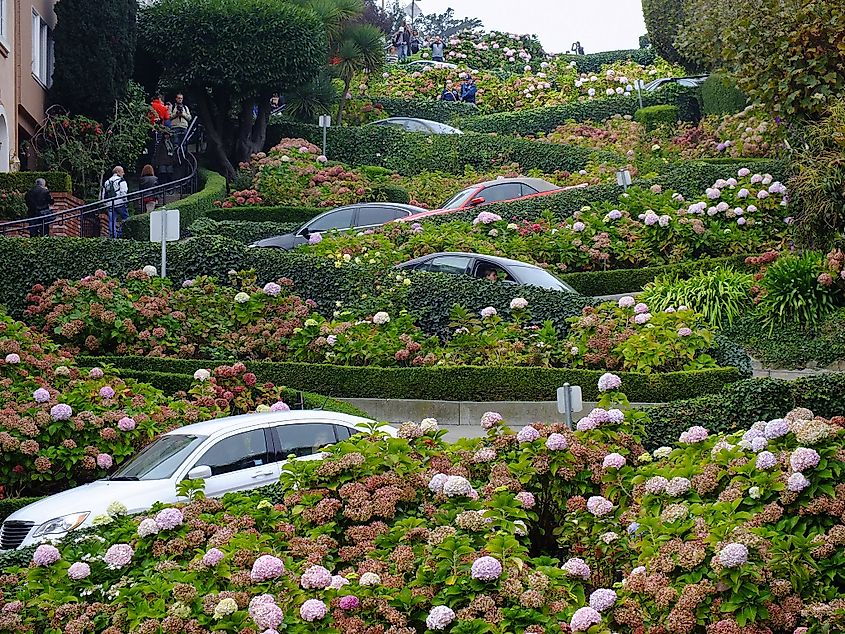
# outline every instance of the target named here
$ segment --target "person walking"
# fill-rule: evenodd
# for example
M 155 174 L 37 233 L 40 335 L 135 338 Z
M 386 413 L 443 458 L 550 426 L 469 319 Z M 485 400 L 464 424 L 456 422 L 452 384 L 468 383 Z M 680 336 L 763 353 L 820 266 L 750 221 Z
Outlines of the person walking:
M 158 185 L 158 179 L 155 175 L 154 170 L 152 165 L 148 164 L 142 168 L 141 175 L 139 182 L 139 189 L 143 191 L 144 190 L 150 189 Z M 158 198 L 154 195 L 149 194 L 144 196 L 143 200 L 144 210 L 148 213 L 154 210 Z
M 128 185 L 124 177 L 125 173 L 123 167 L 118 165 L 113 170 L 113 174 L 104 184 L 102 192 L 102 200 L 110 201 L 109 208 L 109 236 L 113 238 L 118 238 L 122 236 L 122 223 L 128 219 L 128 210 L 127 205 Z M 118 224 L 118 217 L 120 221 Z
M 409 26 L 406 24 L 400 32 L 399 60 L 404 61 L 409 55 L 412 37 L 412 34 Z
M 31 219 L 29 225 L 29 229 L 30 237 L 41 237 L 49 235 L 49 227 L 44 220 L 44 216 L 48 216 L 51 212 L 50 206 L 53 204 L 53 199 L 46 185 L 45 179 L 41 178 L 37 178 L 34 183 L 34 186 L 26 193 L 24 198 L 27 209 L 27 217 Z
M 438 62 L 444 62 L 444 45 L 440 36 L 436 36 L 431 46 L 432 52 L 432 60 Z
M 177 93 L 175 103 L 169 111 L 171 123 L 171 128 L 176 145 L 181 145 L 182 141 L 186 135 L 192 116 L 188 107 L 184 102 L 184 95 L 181 93 Z
M 461 87 L 461 102 L 476 104 L 477 87 L 474 79 L 472 76 L 468 76 L 463 83 Z
M 158 177 L 161 184 L 170 183 L 173 179 L 176 154 L 176 147 L 172 140 L 171 133 L 166 131 L 155 149 L 154 158 L 153 162 L 158 172 Z

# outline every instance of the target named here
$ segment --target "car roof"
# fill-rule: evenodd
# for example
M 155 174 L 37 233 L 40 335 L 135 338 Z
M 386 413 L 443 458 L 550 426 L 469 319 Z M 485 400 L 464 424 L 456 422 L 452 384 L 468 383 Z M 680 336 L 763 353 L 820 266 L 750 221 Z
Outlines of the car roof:
M 483 182 L 476 185 L 476 187 L 482 186 L 487 187 L 494 185 L 506 183 L 520 183 L 528 185 L 538 189 L 538 191 L 550 191 L 554 189 L 561 189 L 560 187 L 542 179 L 529 177 L 512 177 L 510 178 L 502 178 Z
M 320 410 L 295 410 L 283 412 L 256 413 L 213 419 L 184 426 L 169 432 L 165 435 L 189 435 L 210 436 L 225 431 L 235 430 L 263 424 L 282 424 L 305 423 L 317 421 L 330 421 L 342 424 L 354 426 L 364 423 L 371 423 L 368 419 L 335 412 Z
M 388 117 L 388 118 L 379 120 L 373 123 L 380 123 L 394 121 L 398 121 L 407 120 L 420 122 L 425 124 L 444 125 L 440 122 L 416 117 L 398 116 L 394 117 Z
M 412 262 L 420 261 L 438 256 L 461 256 L 482 258 L 495 264 L 503 266 L 518 266 L 535 268 L 545 270 L 534 264 L 529 263 L 503 257 L 484 254 L 479 254 L 467 252 L 437 252 L 439 253 L 427 254 L 401 264 L 405 264 Z
M 330 212 L 342 209 L 357 208 L 361 208 L 371 206 L 377 206 L 382 207 L 386 206 L 403 209 L 413 213 L 428 211 L 424 208 L 408 204 L 392 202 L 372 202 L 360 203 L 356 203 L 333 208 L 327 210 L 319 215 L 323 215 Z M 313 218 L 308 221 L 305 224 L 313 220 Z

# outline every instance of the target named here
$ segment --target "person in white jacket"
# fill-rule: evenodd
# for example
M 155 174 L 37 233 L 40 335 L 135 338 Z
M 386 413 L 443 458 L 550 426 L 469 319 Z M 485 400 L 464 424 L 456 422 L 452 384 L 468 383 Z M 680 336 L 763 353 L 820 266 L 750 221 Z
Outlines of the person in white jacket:
M 128 185 L 124 177 L 124 169 L 120 166 L 116 166 L 111 177 L 105 182 L 102 192 L 102 199 L 111 201 L 109 208 L 109 236 L 113 238 L 118 238 L 122 236 L 122 223 L 128 219 L 128 208 L 127 203 Z M 118 223 L 118 216 L 121 221 Z

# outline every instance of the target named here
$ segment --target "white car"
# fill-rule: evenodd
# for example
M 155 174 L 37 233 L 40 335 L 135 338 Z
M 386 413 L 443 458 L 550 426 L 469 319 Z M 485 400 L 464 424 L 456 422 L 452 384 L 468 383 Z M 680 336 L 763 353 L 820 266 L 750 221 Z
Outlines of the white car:
M 219 497 L 229 492 L 253 489 L 277 482 L 289 455 L 308 460 L 321 458 L 321 449 L 365 430 L 372 420 L 329 411 L 290 411 L 246 415 L 215 419 L 185 426 L 163 435 L 148 445 L 136 456 L 123 464 L 109 477 L 53 495 L 16 511 L 4 521 L 0 530 L 0 551 L 21 548 L 44 541 L 60 539 L 72 530 L 91 526 L 93 518 L 107 513 L 108 506 L 116 501 L 122 503 L 131 514 L 149 510 L 156 502 L 173 503 L 186 500 L 177 497 L 176 485 L 184 479 L 204 479 L 206 496 Z M 396 430 L 384 424 L 378 430 L 385 435 L 396 436 Z

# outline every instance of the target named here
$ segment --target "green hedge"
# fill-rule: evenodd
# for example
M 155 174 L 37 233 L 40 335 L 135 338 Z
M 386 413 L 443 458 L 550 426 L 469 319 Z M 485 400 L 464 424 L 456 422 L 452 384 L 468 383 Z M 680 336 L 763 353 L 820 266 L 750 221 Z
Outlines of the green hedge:
M 268 222 L 281 223 L 295 223 L 302 224 L 327 210 L 318 208 L 285 206 L 257 206 L 250 207 L 215 208 L 206 214 L 206 217 L 216 221 Z
M 635 112 L 634 119 L 645 127 L 647 131 L 651 131 L 662 125 L 674 126 L 677 122 L 679 118 L 678 106 L 668 105 L 656 105 L 642 108 Z
M 556 56 L 566 62 L 575 61 L 578 73 L 597 73 L 602 70 L 603 66 L 623 61 L 632 61 L 644 66 L 655 63 L 657 56 L 656 52 L 650 48 L 607 51 L 582 55 L 575 55 L 567 54 Z
M 731 78 L 723 74 L 712 74 L 701 86 L 702 113 L 706 115 L 725 115 L 739 112 L 744 109 L 748 101 L 747 96 L 739 89 Z
M 193 383 L 193 371 L 184 374 L 141 369 L 131 369 L 121 368 L 120 375 L 125 378 L 130 378 L 153 386 L 169 394 L 189 390 Z M 306 409 L 322 409 L 329 411 L 364 417 L 369 417 L 369 414 L 347 403 L 315 393 L 296 389 L 286 388 L 282 395 L 283 399 L 291 406 L 298 404 L 300 395 Z M 97 358 L 90 358 L 82 357 L 79 361 L 81 367 L 92 367 L 96 365 L 109 364 L 113 361 L 109 357 Z M 204 366 L 194 364 L 194 370 L 204 367 L 214 367 L 221 362 L 207 361 Z M 147 364 L 138 364 L 143 368 Z
M 845 414 L 845 373 L 823 373 L 814 376 L 804 377 L 792 381 L 767 378 L 748 379 L 726 386 L 718 393 L 668 403 L 647 409 L 649 417 L 647 448 L 652 449 L 661 445 L 670 445 L 676 441 L 680 433 L 694 424 L 703 426 L 711 432 L 729 432 L 750 427 L 754 422 L 781 417 L 796 406 L 810 408 L 815 414 L 827 417 Z
M 167 205 L 163 208 L 180 209 L 180 228 L 183 234 L 193 222 L 214 208 L 213 202 L 225 198 L 227 191 L 227 184 L 224 176 L 201 168 L 198 175 L 200 191 L 185 198 Z M 149 241 L 149 214 L 145 213 L 131 216 L 123 226 L 123 232 L 125 237 L 132 240 Z
M 188 229 L 192 236 L 201 236 L 210 235 L 226 237 L 248 245 L 263 239 L 296 231 L 302 225 L 298 223 L 257 222 L 245 221 L 216 221 L 206 217 L 195 220 Z
M 603 121 L 617 114 L 633 116 L 639 108 L 639 100 L 635 94 L 629 97 L 616 96 L 541 108 L 479 116 L 455 120 L 455 125 L 465 131 L 487 133 L 529 135 L 552 131 L 567 121 Z M 700 117 L 700 107 L 698 103 L 698 89 L 681 87 L 673 84 L 652 92 L 642 93 L 643 106 L 664 105 L 678 105 L 681 120 L 696 122 Z
M 382 105 L 386 113 L 393 117 L 405 117 L 420 118 L 448 124 L 456 117 L 478 115 L 478 109 L 476 105 L 462 102 L 446 102 L 438 100 L 415 99 L 384 97 L 372 97 L 372 103 Z
M 425 171 L 438 171 L 463 174 L 467 164 L 479 170 L 487 170 L 494 164 L 516 162 L 525 170 L 537 169 L 549 173 L 559 170 L 577 171 L 585 167 L 590 159 L 619 162 L 622 158 L 613 153 L 560 144 L 538 143 L 528 139 L 472 135 L 428 135 L 420 133 L 409 133 L 394 127 L 366 126 L 362 127 L 333 128 L 328 131 L 327 152 L 330 159 L 356 166 L 377 166 L 387 168 L 405 175 L 415 175 Z M 270 125 L 266 140 L 269 148 L 283 137 L 303 138 L 317 144 L 322 142 L 322 130 L 318 126 L 287 122 Z
M 36 179 L 41 178 L 45 179 L 48 189 L 54 192 L 72 192 L 72 183 L 70 175 L 65 172 L 36 172 L 16 172 L 0 173 L 0 191 L 14 191 L 25 192 L 32 188 Z
M 342 398 L 372 398 L 462 401 L 513 400 L 554 400 L 557 388 L 567 382 L 582 386 L 584 400 L 598 400 L 597 381 L 604 372 L 591 370 L 498 367 L 421 367 L 397 368 L 358 367 L 297 363 L 247 362 L 248 367 L 260 380 Z M 620 373 L 626 395 L 632 402 L 665 402 L 680 394 L 699 396 L 719 391 L 726 385 L 741 379 L 736 368 L 720 368 L 711 370 L 657 374 Z M 142 357 L 84 357 L 79 362 L 85 365 L 109 364 L 121 368 L 180 375 L 192 374 L 197 368 L 219 365 L 221 361 L 169 359 Z
M 8 516 L 24 507 L 41 499 L 40 497 L 20 497 L 18 498 L 8 498 L 0 499 L 0 523 L 5 520 Z
M 557 274 L 557 276 L 582 294 L 592 296 L 621 294 L 640 291 L 648 283 L 659 277 L 670 275 L 687 278 L 700 271 L 716 269 L 725 266 L 744 267 L 745 254 L 721 258 L 703 259 L 661 266 L 646 267 L 634 269 L 621 269 Z

